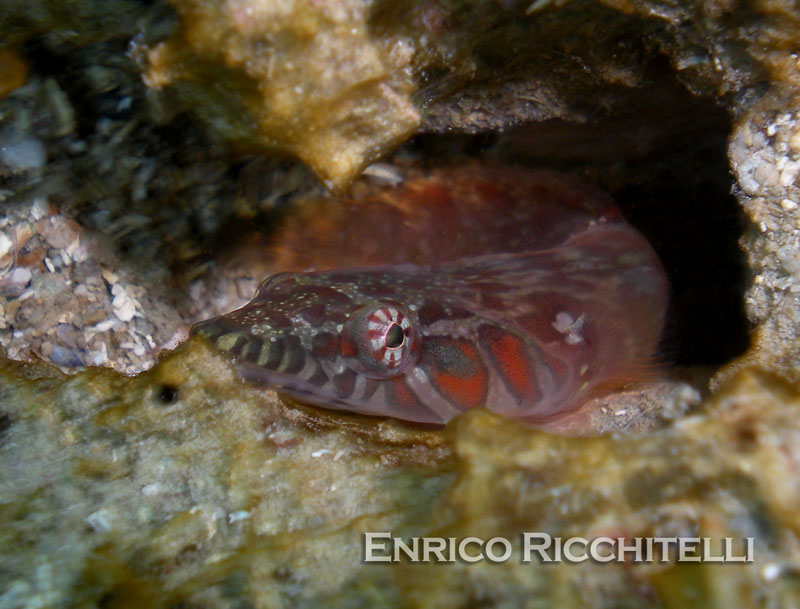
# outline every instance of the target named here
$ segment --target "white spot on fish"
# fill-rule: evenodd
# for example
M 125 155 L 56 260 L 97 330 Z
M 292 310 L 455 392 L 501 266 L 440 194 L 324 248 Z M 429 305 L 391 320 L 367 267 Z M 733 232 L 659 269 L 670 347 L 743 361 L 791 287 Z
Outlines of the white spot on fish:
M 576 321 L 568 312 L 559 312 L 556 316 L 555 320 L 551 323 L 552 327 L 562 334 L 566 335 L 565 342 L 571 345 L 575 345 L 583 341 L 582 331 L 585 319 L 583 313 Z

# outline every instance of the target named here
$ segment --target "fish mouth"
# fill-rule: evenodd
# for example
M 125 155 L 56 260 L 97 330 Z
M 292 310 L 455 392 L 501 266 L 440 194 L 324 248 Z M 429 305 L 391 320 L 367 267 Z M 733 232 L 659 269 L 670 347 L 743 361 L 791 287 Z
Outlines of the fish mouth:
M 342 401 L 339 397 L 325 390 L 319 385 L 315 384 L 314 377 L 319 378 L 318 382 L 331 383 L 329 378 L 318 365 L 315 366 L 318 374 L 312 373 L 311 380 L 306 380 L 301 371 L 297 374 L 270 370 L 247 362 L 235 362 L 236 369 L 240 377 L 245 381 L 249 383 L 273 389 L 283 393 L 291 393 L 306 402 L 324 406 L 326 401 Z
M 244 381 L 268 389 L 272 389 L 282 396 L 288 397 L 293 401 L 303 405 L 353 414 L 369 416 L 375 418 L 385 418 L 380 415 L 376 415 L 354 405 L 342 398 L 310 382 L 291 374 L 268 370 L 248 363 L 237 362 L 235 366 L 239 375 Z
M 444 425 L 445 421 L 439 419 L 425 418 L 411 418 L 399 419 L 388 414 L 376 413 L 374 409 L 367 404 L 361 405 L 355 404 L 329 390 L 324 386 L 318 386 L 296 375 L 283 372 L 268 370 L 246 362 L 236 362 L 235 366 L 238 374 L 244 381 L 268 389 L 274 389 L 281 397 L 285 397 L 300 405 L 318 408 L 328 411 L 334 411 L 340 414 L 366 416 L 374 420 L 380 420 L 391 419 L 412 427 L 419 427 L 427 429 L 438 429 Z M 326 384 L 331 383 L 329 379 Z M 321 367 L 317 366 L 321 372 Z

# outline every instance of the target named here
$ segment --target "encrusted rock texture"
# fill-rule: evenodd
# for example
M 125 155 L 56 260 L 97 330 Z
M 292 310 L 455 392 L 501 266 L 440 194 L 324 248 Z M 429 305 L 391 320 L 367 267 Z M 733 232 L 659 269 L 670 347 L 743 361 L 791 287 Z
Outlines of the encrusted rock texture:
M 5 0 L 0 12 L 0 347 L 0 607 L 354 607 L 686 607 L 782 607 L 798 605 L 800 342 L 800 10 L 791 2 L 537 0 L 533 2 L 188 0 L 82 0 L 71 2 Z M 410 168 L 467 158 L 558 168 L 606 188 L 661 255 L 674 290 L 661 370 L 693 385 L 706 399 L 685 411 L 667 404 L 657 430 L 580 439 L 548 435 L 475 410 L 440 431 L 305 407 L 239 381 L 228 359 L 197 338 L 179 346 L 191 324 L 244 303 L 272 268 L 261 254 L 276 221 L 294 202 L 348 189 L 353 196 L 398 183 Z M 517 544 L 521 531 L 543 531 L 555 536 L 755 538 L 753 564 L 526 563 L 366 564 L 363 531 L 390 531 L 398 537 L 507 537 Z M 610 396 L 609 413 L 624 410 Z
M 66 379 L 50 367 L 7 363 L 1 371 L 4 401 L 1 554 L 4 606 L 232 606 L 243 602 L 256 607 L 374 605 L 391 607 L 518 606 L 605 607 L 611 602 L 633 607 L 683 607 L 689 597 L 700 606 L 790 606 L 797 598 L 790 566 L 797 560 L 798 456 L 800 395 L 782 380 L 749 372 L 742 373 L 696 413 L 650 435 L 574 439 L 532 431 L 483 411 L 473 411 L 443 431 L 419 431 L 388 420 L 381 423 L 282 404 L 274 395 L 239 383 L 231 364 L 204 344 L 194 341 L 132 379 L 98 368 Z M 521 563 L 365 564 L 362 531 L 392 531 L 396 536 L 506 537 L 518 545 L 521 531 L 545 531 L 554 536 L 755 537 L 754 563 L 725 565 Z

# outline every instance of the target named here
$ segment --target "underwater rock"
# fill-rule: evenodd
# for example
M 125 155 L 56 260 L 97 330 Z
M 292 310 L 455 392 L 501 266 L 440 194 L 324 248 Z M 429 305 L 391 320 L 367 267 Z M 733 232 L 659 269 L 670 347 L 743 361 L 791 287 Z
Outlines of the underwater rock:
M 206 125 L 224 139 L 247 149 L 269 149 L 300 158 L 312 168 L 320 179 L 331 189 L 342 189 L 369 163 L 401 143 L 417 129 L 421 116 L 409 97 L 414 87 L 371 36 L 368 22 L 370 3 L 348 0 L 321 4 L 300 0 L 290 3 L 261 0 L 246 2 L 219 2 L 204 0 L 176 0 L 172 2 L 181 19 L 181 29 L 174 37 L 147 50 L 147 81 L 153 88 L 173 84 L 182 100 L 205 119 Z
M 284 404 L 272 393 L 241 384 L 229 359 L 195 338 L 149 371 L 132 378 L 98 368 L 66 377 L 46 365 L 5 363 L 0 370 L 3 391 L 0 409 L 0 602 L 3 606 L 46 605 L 68 598 L 75 605 L 169 607 L 179 603 L 222 608 L 232 602 L 265 608 L 285 605 L 340 607 L 357 605 L 451 607 L 487 602 L 492 606 L 525 606 L 523 599 L 564 607 L 604 607 L 611 603 L 634 607 L 683 607 L 688 596 L 708 607 L 730 607 L 730 590 L 736 590 L 736 607 L 786 606 L 799 600 L 792 582 L 796 556 L 800 487 L 797 480 L 800 394 L 785 383 L 752 369 L 740 374 L 697 412 L 667 428 L 647 435 L 585 439 L 556 436 L 528 429 L 484 411 L 472 411 L 441 432 Z M 521 533 L 544 532 L 554 537 L 672 537 L 753 538 L 753 563 L 551 563 L 521 560 Z M 515 557 L 504 562 L 365 563 L 365 532 L 388 532 L 397 537 L 508 538 Z
M 800 126 L 800 90 L 776 84 L 762 99 L 748 109 L 739 120 L 731 137 L 729 152 L 733 171 L 737 179 L 737 196 L 752 225 L 742 238 L 742 244 L 747 253 L 752 279 L 745 298 L 748 315 L 754 326 L 753 344 L 741 362 L 735 362 L 730 370 L 755 362 L 800 383 L 800 238 L 797 231 L 800 224 Z

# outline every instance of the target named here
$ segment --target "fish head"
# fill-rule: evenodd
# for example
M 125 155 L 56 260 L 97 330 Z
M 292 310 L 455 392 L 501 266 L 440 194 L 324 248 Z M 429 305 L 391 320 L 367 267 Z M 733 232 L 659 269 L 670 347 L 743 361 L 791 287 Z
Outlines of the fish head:
M 424 341 L 416 305 L 407 301 L 409 287 L 395 268 L 391 274 L 378 271 L 325 273 L 279 273 L 265 281 L 252 301 L 236 311 L 196 324 L 191 334 L 204 336 L 218 348 L 233 355 L 239 373 L 247 381 L 271 387 L 302 402 L 325 407 L 428 423 L 443 423 L 453 416 L 438 414 L 426 406 L 409 384 L 410 379 L 420 376 L 419 365 Z

